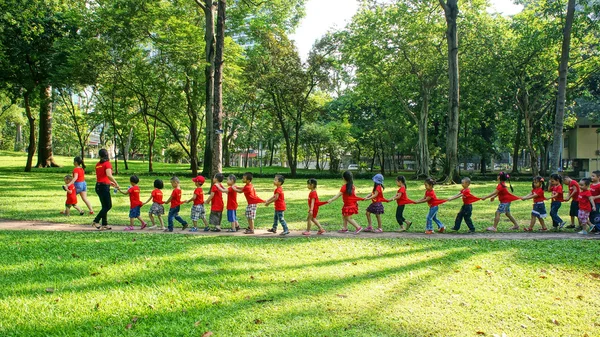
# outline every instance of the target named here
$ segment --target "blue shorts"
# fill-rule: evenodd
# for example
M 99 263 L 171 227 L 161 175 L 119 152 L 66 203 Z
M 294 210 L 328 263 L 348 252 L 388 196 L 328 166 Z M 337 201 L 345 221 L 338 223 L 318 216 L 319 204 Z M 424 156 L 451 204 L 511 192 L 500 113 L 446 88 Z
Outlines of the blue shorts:
M 501 213 L 499 214 L 510 213 L 510 207 L 511 203 L 500 203 L 497 209 L 497 212 Z
M 76 190 L 76 194 L 80 194 L 82 192 L 87 192 L 87 185 L 85 181 L 81 182 L 74 182 L 74 185 Z
M 237 217 L 236 210 L 227 210 L 227 216 L 228 222 L 232 223 L 237 221 Z
M 131 208 L 129 214 L 129 218 L 135 218 L 140 217 L 141 211 L 141 206 L 136 206 L 138 207 Z
M 532 216 L 542 219 L 547 217 L 547 213 L 546 209 L 545 204 L 544 202 L 538 202 L 533 205 Z

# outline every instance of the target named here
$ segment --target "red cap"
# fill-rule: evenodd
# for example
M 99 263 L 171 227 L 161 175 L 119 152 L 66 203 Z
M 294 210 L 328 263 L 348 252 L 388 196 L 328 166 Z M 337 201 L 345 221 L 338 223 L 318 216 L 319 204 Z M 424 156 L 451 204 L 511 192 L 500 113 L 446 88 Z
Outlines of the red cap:
M 205 178 L 202 176 L 200 175 L 192 179 L 193 182 L 198 182 L 203 184 L 205 182 Z

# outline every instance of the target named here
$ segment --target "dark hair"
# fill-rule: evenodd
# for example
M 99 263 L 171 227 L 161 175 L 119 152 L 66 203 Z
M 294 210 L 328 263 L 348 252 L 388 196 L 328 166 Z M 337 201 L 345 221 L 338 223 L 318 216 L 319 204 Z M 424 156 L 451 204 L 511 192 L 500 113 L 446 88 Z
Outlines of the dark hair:
M 589 186 L 591 183 L 591 179 L 589 178 L 582 178 L 581 181 L 582 183 L 583 181 L 585 186 Z
M 561 175 L 557 174 L 552 174 L 550 177 L 551 179 L 559 181 L 559 184 L 563 185 L 563 177 Z
M 544 178 L 540 176 L 533 177 L 532 188 L 535 188 L 534 184 L 537 182 L 540 182 L 541 184 L 541 188 L 545 190 L 546 188 L 545 182 Z
M 307 184 L 310 185 L 314 186 L 316 189 L 317 185 L 317 180 L 313 178 L 307 180 Z
M 247 181 L 251 182 L 253 178 L 253 174 L 251 172 L 247 172 L 242 175 L 244 176 Z
M 374 183 L 373 189 L 372 192 L 376 192 L 375 191 L 377 187 L 377 186 L 381 186 L 384 191 L 385 188 L 383 184 Z
M 230 174 L 228 177 L 228 180 L 231 180 L 235 183 L 237 179 L 235 175 L 234 174 Z
M 433 186 L 437 183 L 436 182 L 433 178 L 426 178 L 424 182 L 429 185 L 432 186 Z
M 218 182 L 222 182 L 224 178 L 224 175 L 222 173 L 218 173 L 216 174 L 215 174 L 214 178 L 216 178 Z
M 600 170 L 596 170 L 591 173 L 595 174 L 597 177 L 600 177 Z
M 349 171 L 345 171 L 343 174 L 343 179 L 347 182 L 346 187 L 346 192 L 348 195 L 352 195 L 352 191 L 354 186 L 353 181 L 353 176 L 351 172 Z
M 66 180 L 70 180 L 68 181 L 72 180 L 72 176 L 67 174 L 64 178 Z
M 406 178 L 402 175 L 398 176 L 396 179 L 396 181 L 400 181 L 401 182 L 405 185 L 406 185 Z
M 514 192 L 514 190 L 510 181 L 510 176 L 509 174 L 504 172 L 500 172 L 498 175 L 498 177 L 501 182 L 505 182 L 508 181 L 509 183 L 510 188 L 511 192 Z
M 76 157 L 75 157 L 73 161 L 83 168 L 84 170 L 86 167 L 82 158 L 78 156 Z
M 164 188 L 164 184 L 162 180 L 158 179 L 157 178 L 154 182 L 154 187 L 158 189 L 160 189 Z
M 130 175 L 130 181 L 131 183 L 135 183 L 135 184 L 139 183 L 139 179 L 136 175 L 132 175 L 131 177 Z
M 100 161 L 101 163 L 105 162 L 109 160 L 108 151 L 105 149 L 100 149 L 98 153 L 99 157 L 100 157 Z
M 283 175 L 278 175 L 280 174 L 276 175 L 275 174 L 275 179 L 277 179 L 283 186 L 285 179 Z

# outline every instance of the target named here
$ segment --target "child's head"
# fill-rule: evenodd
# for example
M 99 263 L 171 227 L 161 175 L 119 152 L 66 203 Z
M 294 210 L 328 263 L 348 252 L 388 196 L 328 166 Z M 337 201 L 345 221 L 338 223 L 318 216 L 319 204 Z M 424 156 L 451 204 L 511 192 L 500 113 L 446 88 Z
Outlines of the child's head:
M 177 188 L 179 185 L 180 183 L 180 179 L 179 181 L 178 177 L 174 176 L 170 179 L 170 182 L 173 188 Z
M 227 181 L 227 185 L 229 186 L 233 186 L 236 182 L 237 179 L 235 175 L 234 174 L 230 174 L 228 177 Z
M 343 174 L 343 179 L 346 183 L 346 192 L 348 195 L 352 195 L 353 185 L 353 176 L 351 172 L 349 171 L 345 171 Z
M 569 176 L 564 176 L 564 178 L 563 179 L 566 184 L 570 184 L 573 179 Z
M 158 179 L 157 178 L 154 182 L 154 188 L 158 189 L 162 189 L 164 188 L 164 184 L 162 180 Z
M 283 185 L 285 180 L 286 179 L 282 176 L 284 175 L 275 175 L 274 180 L 274 185 L 279 186 Z
M 545 180 L 544 178 L 540 176 L 537 176 L 533 178 L 532 184 L 532 188 L 544 188 L 545 186 Z
M 383 182 L 384 182 L 384 178 L 382 174 L 376 174 L 372 179 L 374 183 L 373 189 L 373 193 L 376 190 L 377 186 L 381 186 L 383 190 L 384 189 Z
M 317 180 L 313 178 L 307 180 L 307 188 L 311 190 L 313 190 L 317 188 Z
M 470 178 L 469 177 L 465 177 L 461 180 L 461 184 L 464 189 L 468 188 L 470 186 L 471 182 Z
M 504 172 L 500 172 L 498 175 L 498 181 L 502 183 L 508 181 L 511 191 L 515 191 L 514 190 L 511 183 L 510 182 L 510 176 L 508 173 Z
M 424 182 L 425 188 L 428 190 L 432 190 L 436 182 L 433 178 L 426 178 Z
M 223 179 L 224 181 L 224 175 L 222 173 L 218 173 L 214 175 L 213 179 L 213 183 L 222 183 Z
M 198 188 L 199 187 L 203 185 L 205 181 L 205 178 L 201 175 L 198 176 L 192 179 L 192 180 Z
M 130 175 L 130 183 L 135 186 L 136 185 L 139 183 L 139 179 L 136 175 L 132 175 L 131 177 Z
M 590 178 L 584 178 L 580 180 L 579 184 L 582 190 L 586 191 L 587 190 L 590 188 L 591 180 Z
M 245 183 L 247 183 L 252 182 L 253 178 L 253 174 L 251 172 L 247 172 L 243 174 L 243 179 L 241 180 Z
M 591 175 L 591 182 L 596 183 L 598 183 L 600 180 L 600 170 L 595 170 L 597 171 L 593 171 Z
M 401 175 L 396 178 L 396 182 L 399 187 L 401 186 L 405 186 L 406 184 L 406 180 L 404 176 Z
M 68 184 L 72 179 L 72 176 L 70 175 L 66 175 L 64 178 L 64 182 Z
M 550 177 L 550 181 L 552 185 L 562 185 L 563 179 L 561 175 L 557 174 L 552 174 Z
M 74 158 L 74 162 L 73 160 L 75 166 L 84 168 L 85 170 L 85 164 L 84 166 L 83 159 L 80 157 L 78 156 Z

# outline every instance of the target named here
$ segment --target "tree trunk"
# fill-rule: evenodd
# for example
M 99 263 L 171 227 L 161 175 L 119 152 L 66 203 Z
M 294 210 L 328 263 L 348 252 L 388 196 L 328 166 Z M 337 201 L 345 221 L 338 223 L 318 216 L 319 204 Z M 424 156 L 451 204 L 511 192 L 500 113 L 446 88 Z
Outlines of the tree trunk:
M 274 153 L 275 147 L 274 140 L 272 140 L 270 144 L 270 157 L 269 166 L 272 167 L 273 165 Z
M 213 166 L 212 162 L 213 154 L 214 138 L 213 119 L 214 97 L 215 47 L 214 11 L 215 8 L 211 0 L 205 0 L 203 9 L 205 14 L 205 53 L 206 57 L 205 64 L 205 78 L 206 82 L 205 91 L 205 107 L 206 129 L 206 136 L 203 169 L 203 174 L 208 177 L 212 177 L 216 172 L 212 172 Z
M 513 164 L 512 173 L 514 174 L 519 172 L 518 168 L 519 158 L 519 152 L 521 144 L 522 130 L 522 117 L 520 111 L 517 117 L 517 122 L 516 137 L 514 145 L 513 156 Z
M 213 174 L 218 172 L 222 172 L 223 150 L 223 110 L 222 93 L 224 55 L 224 38 L 226 6 L 226 0 L 218 0 L 218 5 L 216 33 L 216 50 L 214 64 L 214 87 L 213 128 L 212 170 Z
M 133 136 L 134 127 L 131 127 L 129 132 L 128 134 L 127 141 L 124 147 L 124 151 L 123 156 L 125 161 L 129 160 L 129 153 Z
M 190 80 L 189 76 L 186 76 L 186 82 L 184 90 L 186 97 L 188 114 L 190 118 L 190 138 L 189 142 L 190 146 L 190 167 L 193 176 L 198 176 L 198 142 L 199 128 L 198 123 L 199 121 L 198 116 L 198 112 L 194 104 L 194 100 L 192 96 L 192 92 L 191 83 L 194 80 Z M 193 88 L 196 88 L 195 83 Z
M 568 0 L 567 13 L 565 25 L 563 32 L 563 38 L 561 58 L 559 69 L 559 78 L 554 128 L 552 148 L 550 152 L 550 156 L 551 160 L 550 165 L 550 172 L 556 172 L 562 170 L 561 160 L 563 131 L 564 125 L 564 116 L 569 59 L 571 32 L 574 18 L 575 4 L 575 0 Z
M 53 158 L 52 139 L 52 86 L 44 86 L 40 88 L 40 106 L 39 129 L 38 158 L 38 162 L 35 167 L 60 167 L 55 162 Z
M 445 4 L 443 0 L 439 0 L 444 10 L 447 23 L 446 38 L 447 38 L 448 58 L 449 96 L 448 129 L 447 135 L 445 175 L 447 183 L 459 183 L 460 180 L 458 166 L 458 145 L 459 109 L 459 75 L 458 52 L 457 17 L 459 11 L 458 9 L 457 0 L 448 0 Z
M 417 146 L 416 167 L 416 173 L 417 177 L 428 177 L 430 169 L 430 162 L 428 146 L 428 133 L 427 129 L 428 125 L 429 94 L 425 93 L 423 96 L 423 105 L 419 116 L 418 123 L 418 130 L 419 130 Z
M 22 129 L 22 125 L 19 123 L 17 123 L 16 126 L 16 133 L 15 138 L 14 151 L 21 151 L 22 149 L 23 137 L 22 133 L 23 133 Z
M 27 150 L 28 154 L 27 157 L 27 161 L 25 169 L 25 172 L 31 172 L 33 156 L 34 156 L 36 148 L 35 123 L 35 117 L 32 115 L 30 103 L 30 93 L 26 90 L 23 95 L 24 99 L 24 103 L 27 117 L 29 125 L 29 142 Z
M 529 153 L 531 169 L 532 174 L 534 177 L 539 175 L 538 160 L 537 153 L 533 147 L 532 138 L 533 127 L 531 118 L 531 114 L 529 111 L 525 111 L 524 115 L 525 123 L 525 133 L 526 147 Z

